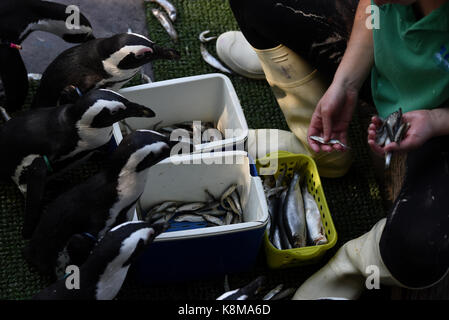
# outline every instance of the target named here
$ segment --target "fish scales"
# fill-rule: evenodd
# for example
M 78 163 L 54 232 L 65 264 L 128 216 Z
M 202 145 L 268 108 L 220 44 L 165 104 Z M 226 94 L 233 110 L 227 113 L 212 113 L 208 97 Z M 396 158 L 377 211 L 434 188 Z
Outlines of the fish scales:
M 283 212 L 283 221 L 287 235 L 292 246 L 297 248 L 306 246 L 307 242 L 306 217 L 305 216 L 304 205 L 300 187 L 300 173 L 295 172 L 291 181 L 288 189 Z
M 325 235 L 325 231 L 322 223 L 321 216 L 319 209 L 316 203 L 314 197 L 308 192 L 306 184 L 305 186 L 304 184 L 302 194 L 303 192 L 304 206 L 306 214 L 307 230 L 308 235 L 311 241 L 315 245 L 319 245 L 327 243 L 327 239 Z

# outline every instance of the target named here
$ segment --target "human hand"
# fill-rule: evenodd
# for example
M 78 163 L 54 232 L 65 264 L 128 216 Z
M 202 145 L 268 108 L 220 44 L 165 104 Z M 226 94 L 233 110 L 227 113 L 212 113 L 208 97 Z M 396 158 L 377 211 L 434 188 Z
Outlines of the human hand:
M 347 132 L 358 97 L 358 90 L 333 81 L 329 88 L 318 103 L 311 120 L 308 131 L 308 137 L 313 136 L 318 136 L 323 137 L 325 141 L 332 139 L 337 139 L 342 143 L 347 145 Z M 328 145 L 320 144 L 315 141 L 308 138 L 308 142 L 313 151 L 318 152 L 322 151 L 329 152 L 336 150 L 345 150 L 340 144 Z
M 433 118 L 430 110 L 418 110 L 404 113 L 402 117 L 403 121 L 410 125 L 403 139 L 399 144 L 395 142 L 390 143 L 382 147 L 376 144 L 376 130 L 378 130 L 382 124 L 382 121 L 376 116 L 372 117 L 372 121 L 368 128 L 368 144 L 374 152 L 380 156 L 384 156 L 388 152 L 406 152 L 418 148 L 435 135 L 435 132 L 433 124 Z

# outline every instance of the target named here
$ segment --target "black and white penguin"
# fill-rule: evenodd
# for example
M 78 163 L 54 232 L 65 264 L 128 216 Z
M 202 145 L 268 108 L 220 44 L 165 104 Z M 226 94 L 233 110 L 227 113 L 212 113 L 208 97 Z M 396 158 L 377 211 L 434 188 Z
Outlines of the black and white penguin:
M 260 276 L 257 278 L 249 284 L 244 287 L 226 292 L 216 299 L 219 300 L 250 300 L 255 298 L 262 288 L 264 283 L 267 279 L 263 276 Z
M 28 90 L 28 83 L 27 72 L 18 49 L 19 45 L 25 40 L 28 35 L 34 31 L 42 31 L 52 33 L 71 43 L 80 43 L 94 38 L 92 34 L 92 28 L 90 23 L 86 17 L 80 13 L 79 20 L 79 27 L 74 28 L 66 26 L 66 21 L 71 14 L 66 12 L 67 5 L 51 2 L 36 0 L 0 0 L 0 77 L 2 81 L 6 97 L 5 108 L 10 111 L 20 108 L 24 103 Z
M 11 177 L 26 196 L 25 223 L 23 233 L 25 238 L 30 237 L 39 217 L 41 202 L 45 184 L 45 180 L 48 175 L 58 172 L 95 151 L 108 145 L 112 137 L 112 125 L 116 122 L 129 117 L 155 117 L 154 111 L 146 107 L 129 101 L 122 96 L 110 90 L 101 89 L 92 91 L 82 97 L 74 104 L 63 105 L 58 108 L 45 108 L 27 111 L 0 126 L 0 149 L 2 153 L 0 160 L 0 177 L 6 178 Z
M 180 59 L 179 53 L 175 50 L 160 47 L 144 36 L 133 33 L 123 33 L 107 38 L 99 38 L 68 49 L 59 55 L 47 68 L 43 74 L 31 107 L 45 107 L 57 105 L 59 99 L 64 88 L 72 85 L 78 88 L 82 94 L 94 88 L 110 88 L 114 90 L 119 89 L 139 72 L 142 66 L 156 59 Z
M 143 192 L 145 188 L 149 167 L 170 156 L 171 145 L 175 144 L 159 133 L 147 130 L 138 130 L 126 136 L 112 154 L 107 164 L 103 170 L 60 196 L 48 205 L 39 222 L 25 251 L 25 258 L 42 273 L 49 274 L 54 272 L 58 256 L 74 235 L 85 233 L 97 239 L 101 239 L 109 229 L 132 218 L 139 198 Z M 73 246 L 90 250 L 84 253 L 84 257 L 88 255 L 93 245 L 89 246 Z M 83 256 L 83 253 L 78 253 L 77 257 Z M 82 264 L 83 260 L 76 263 Z
M 107 232 L 100 242 L 95 246 L 86 262 L 79 269 L 79 287 L 72 288 L 73 284 L 68 289 L 67 282 L 71 280 L 67 278 L 61 279 L 43 290 L 32 298 L 36 300 L 73 300 L 77 299 L 88 300 L 111 300 L 115 298 L 122 286 L 130 266 L 149 245 L 153 242 L 154 238 L 163 232 L 168 228 L 167 224 L 151 224 L 141 221 L 134 221 L 121 224 Z

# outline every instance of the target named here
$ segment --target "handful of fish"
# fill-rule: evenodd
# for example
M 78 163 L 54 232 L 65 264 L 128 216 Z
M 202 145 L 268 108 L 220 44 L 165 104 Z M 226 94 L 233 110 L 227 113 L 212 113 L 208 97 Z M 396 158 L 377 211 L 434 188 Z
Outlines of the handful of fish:
M 269 218 L 267 229 L 270 242 L 277 248 L 282 250 L 287 249 L 304 247 L 310 245 L 319 245 L 327 243 L 324 228 L 322 224 L 320 212 L 314 198 L 307 190 L 306 184 L 303 180 L 303 174 L 301 168 L 298 171 L 294 172 L 291 180 L 287 184 L 284 180 L 284 172 L 281 172 L 276 180 L 271 176 L 266 176 L 264 182 L 264 188 L 268 206 Z
M 380 128 L 376 132 L 376 143 L 382 147 L 392 142 L 400 143 L 404 136 L 410 125 L 411 124 L 403 122 L 402 115 L 402 110 L 400 107 L 399 110 L 392 113 L 384 120 Z M 391 152 L 387 152 L 385 159 L 385 168 L 388 169 L 390 165 L 392 156 Z
M 208 226 L 219 226 L 240 223 L 243 221 L 243 212 L 237 188 L 237 184 L 231 184 L 218 199 L 207 190 L 205 190 L 206 194 L 211 198 L 208 202 L 191 202 L 167 201 L 153 206 L 147 213 L 144 220 L 152 223 L 175 222 L 194 222 L 192 223 L 206 222 Z
M 225 293 L 224 293 L 217 298 L 217 300 L 281 300 L 290 298 L 294 294 L 296 290 L 295 288 L 288 288 L 283 290 L 284 286 L 283 284 L 280 284 L 263 295 L 266 279 L 264 276 L 259 276 L 251 282 L 245 286 L 237 289 L 231 290 L 227 288 Z

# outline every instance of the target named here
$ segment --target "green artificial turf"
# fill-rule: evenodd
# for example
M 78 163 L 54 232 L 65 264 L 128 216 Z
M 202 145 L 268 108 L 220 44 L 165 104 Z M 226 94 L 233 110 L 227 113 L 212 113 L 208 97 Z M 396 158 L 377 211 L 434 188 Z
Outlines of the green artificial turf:
M 267 290 L 282 282 L 286 287 L 297 287 L 327 261 L 344 242 L 366 232 L 381 218 L 385 216 L 380 189 L 374 175 L 366 143 L 366 121 L 356 116 L 350 128 L 350 139 L 355 158 L 354 163 L 346 176 L 336 179 L 322 179 L 325 195 L 338 235 L 337 245 L 325 255 L 319 263 L 308 266 L 282 270 L 268 270 L 262 249 L 259 254 L 257 263 L 253 269 L 243 273 L 229 275 L 230 288 L 236 288 L 248 283 L 261 274 L 267 277 Z M 210 35 L 218 35 L 226 31 L 239 29 L 226 0 L 177 0 L 172 2 L 178 8 L 178 18 L 175 27 L 179 35 L 179 42 L 175 44 L 151 13 L 150 8 L 158 5 L 151 3 L 145 4 L 150 37 L 160 45 L 176 48 L 183 55 L 180 61 L 154 61 L 154 76 L 156 81 L 195 75 L 217 72 L 203 61 L 200 54 L 198 35 L 205 30 L 211 30 Z M 43 278 L 26 264 L 21 253 L 26 241 L 22 239 L 20 232 L 23 221 L 24 199 L 12 181 L 0 182 L 0 299 L 26 299 L 48 284 L 48 279 Z M 282 114 L 267 82 L 263 80 L 253 80 L 231 74 L 230 78 L 240 100 L 249 128 L 269 128 L 288 129 Z M 223 278 L 203 280 L 192 282 L 145 287 L 141 285 L 130 275 L 117 298 L 122 299 L 176 300 L 193 299 L 214 299 L 223 293 Z M 81 181 L 98 170 L 98 163 L 89 163 L 83 167 L 71 171 L 67 177 L 55 183 L 53 189 L 49 188 L 46 197 L 50 200 L 53 190 L 61 191 L 60 186 L 68 187 Z M 210 53 L 216 56 L 214 40 L 206 45 Z M 180 268 L 187 262 L 179 260 Z

